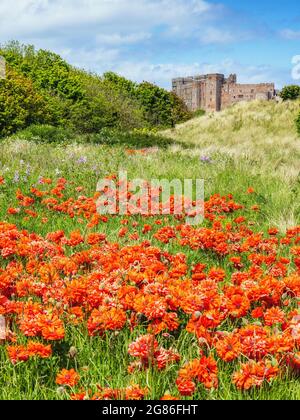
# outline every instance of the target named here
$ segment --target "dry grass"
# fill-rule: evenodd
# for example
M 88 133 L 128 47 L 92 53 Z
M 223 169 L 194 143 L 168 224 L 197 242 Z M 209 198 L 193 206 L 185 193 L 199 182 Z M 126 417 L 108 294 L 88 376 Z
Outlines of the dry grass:
M 228 155 L 236 160 L 245 159 L 253 163 L 253 168 L 259 170 L 274 171 L 286 180 L 290 179 L 294 181 L 299 175 L 300 167 L 300 140 L 295 127 L 295 120 L 300 109 L 300 101 L 279 103 L 255 101 L 250 103 L 240 103 L 219 113 L 209 114 L 203 117 L 196 118 L 171 130 L 164 131 L 165 135 L 185 144 L 192 145 L 196 147 L 193 153 L 212 156 L 216 154 Z

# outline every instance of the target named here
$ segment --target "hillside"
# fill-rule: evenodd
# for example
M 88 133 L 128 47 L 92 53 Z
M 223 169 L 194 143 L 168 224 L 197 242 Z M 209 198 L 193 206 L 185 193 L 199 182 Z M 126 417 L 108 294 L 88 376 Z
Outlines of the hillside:
M 172 93 L 146 81 L 142 83 L 135 83 L 111 72 L 99 75 L 75 68 L 58 55 L 50 51 L 44 50 L 37 50 L 32 46 L 12 42 L 4 46 L 0 45 L 0 55 L 6 59 L 6 78 L 0 80 L 0 138 L 36 123 L 70 128 L 76 133 L 96 133 L 105 128 L 119 129 L 123 132 L 136 128 L 171 127 L 176 123 L 185 121 L 191 116 L 182 100 Z
M 252 165 L 254 170 L 280 174 L 286 179 L 294 180 L 299 176 L 300 166 L 300 140 L 294 123 L 300 108 L 300 100 L 292 102 L 284 102 L 280 103 L 255 101 L 250 103 L 241 103 L 216 114 L 208 114 L 179 125 L 174 129 L 165 131 L 163 134 L 187 146 L 195 147 L 194 153 L 201 153 L 201 155 L 211 157 L 217 154 L 227 155 L 238 161 L 242 158 Z

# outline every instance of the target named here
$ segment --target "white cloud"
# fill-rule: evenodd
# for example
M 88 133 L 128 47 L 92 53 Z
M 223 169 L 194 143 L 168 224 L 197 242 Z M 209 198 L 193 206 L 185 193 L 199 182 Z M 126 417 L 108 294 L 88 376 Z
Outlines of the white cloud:
M 2 37 L 22 34 L 27 36 L 58 29 L 67 31 L 86 30 L 90 28 L 91 32 L 97 28 L 102 34 L 105 29 L 109 32 L 128 31 L 132 33 L 143 31 L 161 25 L 166 25 L 170 27 L 178 25 L 188 26 L 188 24 L 195 24 L 197 20 L 215 8 L 205 0 L 83 0 L 14 0 L 13 6 L 11 0 L 1 0 L 0 7 L 0 36 Z
M 281 31 L 280 34 L 284 39 L 291 40 L 300 40 L 300 29 L 299 31 L 295 30 L 287 29 L 285 29 Z
M 96 42 L 100 44 L 108 45 L 112 45 L 119 46 L 124 45 L 133 44 L 151 39 L 151 33 L 141 32 L 142 33 L 137 33 L 127 34 L 123 35 L 119 33 L 103 34 L 98 34 L 96 37 Z
M 201 46 L 222 46 L 253 37 L 253 33 L 247 33 L 245 28 L 238 27 L 235 20 L 225 19 L 226 10 L 221 4 L 207 0 L 4 0 L 0 0 L 0 42 L 15 39 L 57 52 L 74 65 L 101 73 L 110 70 L 116 71 L 133 80 L 149 80 L 169 88 L 171 77 L 190 75 L 199 73 L 220 72 L 224 73 L 237 72 L 246 80 L 269 81 L 269 72 L 262 69 L 247 69 L 227 60 L 212 65 L 204 63 L 182 64 L 174 59 L 174 51 L 181 48 L 184 54 L 189 48 L 189 44 L 194 50 L 199 48 L 199 57 Z

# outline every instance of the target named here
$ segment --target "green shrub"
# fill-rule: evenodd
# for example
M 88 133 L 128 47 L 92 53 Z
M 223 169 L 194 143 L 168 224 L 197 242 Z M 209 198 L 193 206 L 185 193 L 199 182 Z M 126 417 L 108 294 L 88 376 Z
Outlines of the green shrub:
M 103 128 L 100 132 L 96 134 L 92 134 L 82 137 L 81 141 L 94 144 L 111 145 L 122 145 L 129 148 L 137 149 L 141 149 L 153 147 L 166 148 L 172 144 L 177 144 L 174 140 L 158 135 L 146 130 L 136 130 L 132 132 L 128 132 L 120 131 L 115 129 Z
M 280 96 L 284 101 L 289 100 L 295 100 L 299 98 L 300 96 L 300 86 L 298 85 L 290 85 L 283 88 L 280 94 Z
M 76 136 L 72 130 L 66 128 L 60 127 L 56 127 L 49 125 L 32 125 L 18 133 L 18 136 L 27 140 L 31 140 L 39 142 L 52 143 L 60 143 L 72 140 Z
M 184 102 L 176 95 L 172 91 L 171 93 L 155 85 L 148 82 L 144 82 L 137 86 L 136 95 L 142 105 L 145 112 L 145 116 L 151 126 L 174 127 L 176 123 L 182 122 L 188 119 L 190 115 Z
M 135 99 L 144 112 L 145 119 L 151 127 L 172 127 L 178 123 L 183 122 L 192 117 L 183 100 L 174 93 L 170 92 L 151 83 L 145 82 L 138 84 L 128 80 L 123 77 L 111 72 L 105 73 L 103 79 L 106 84 L 108 83 L 116 89 L 120 93 L 124 95 L 129 95 L 130 98 Z
M 31 80 L 19 74 L 7 66 L 6 73 L 6 79 L 0 80 L 0 137 L 8 135 L 16 131 L 24 128 L 32 124 L 36 124 L 51 121 L 51 117 L 48 106 L 44 98 L 35 90 Z
M 199 117 L 201 117 L 205 115 L 206 113 L 206 111 L 202 109 L 199 109 L 193 112 L 193 116 L 194 118 Z
M 296 121 L 296 124 L 297 130 L 300 136 L 300 112 Z

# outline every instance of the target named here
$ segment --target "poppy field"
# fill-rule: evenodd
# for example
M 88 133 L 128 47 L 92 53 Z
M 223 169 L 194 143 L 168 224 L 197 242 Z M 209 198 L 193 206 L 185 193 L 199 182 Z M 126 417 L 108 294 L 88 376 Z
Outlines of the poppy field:
M 48 145 L 14 138 L 2 141 L 0 158 L 0 314 L 5 323 L 5 334 L 0 337 L 0 399 L 132 400 L 147 399 L 165 400 L 300 399 L 300 224 L 297 201 L 300 191 L 298 179 L 284 178 L 280 169 L 271 173 L 252 160 L 215 153 L 205 157 L 198 148 L 160 147 L 129 150 L 126 146 L 68 145 Z M 126 169 L 131 177 L 190 178 L 203 178 L 205 182 L 205 219 L 201 225 L 189 226 L 178 216 L 99 215 L 96 208 L 96 186 L 99 178 L 114 176 L 121 169 Z

